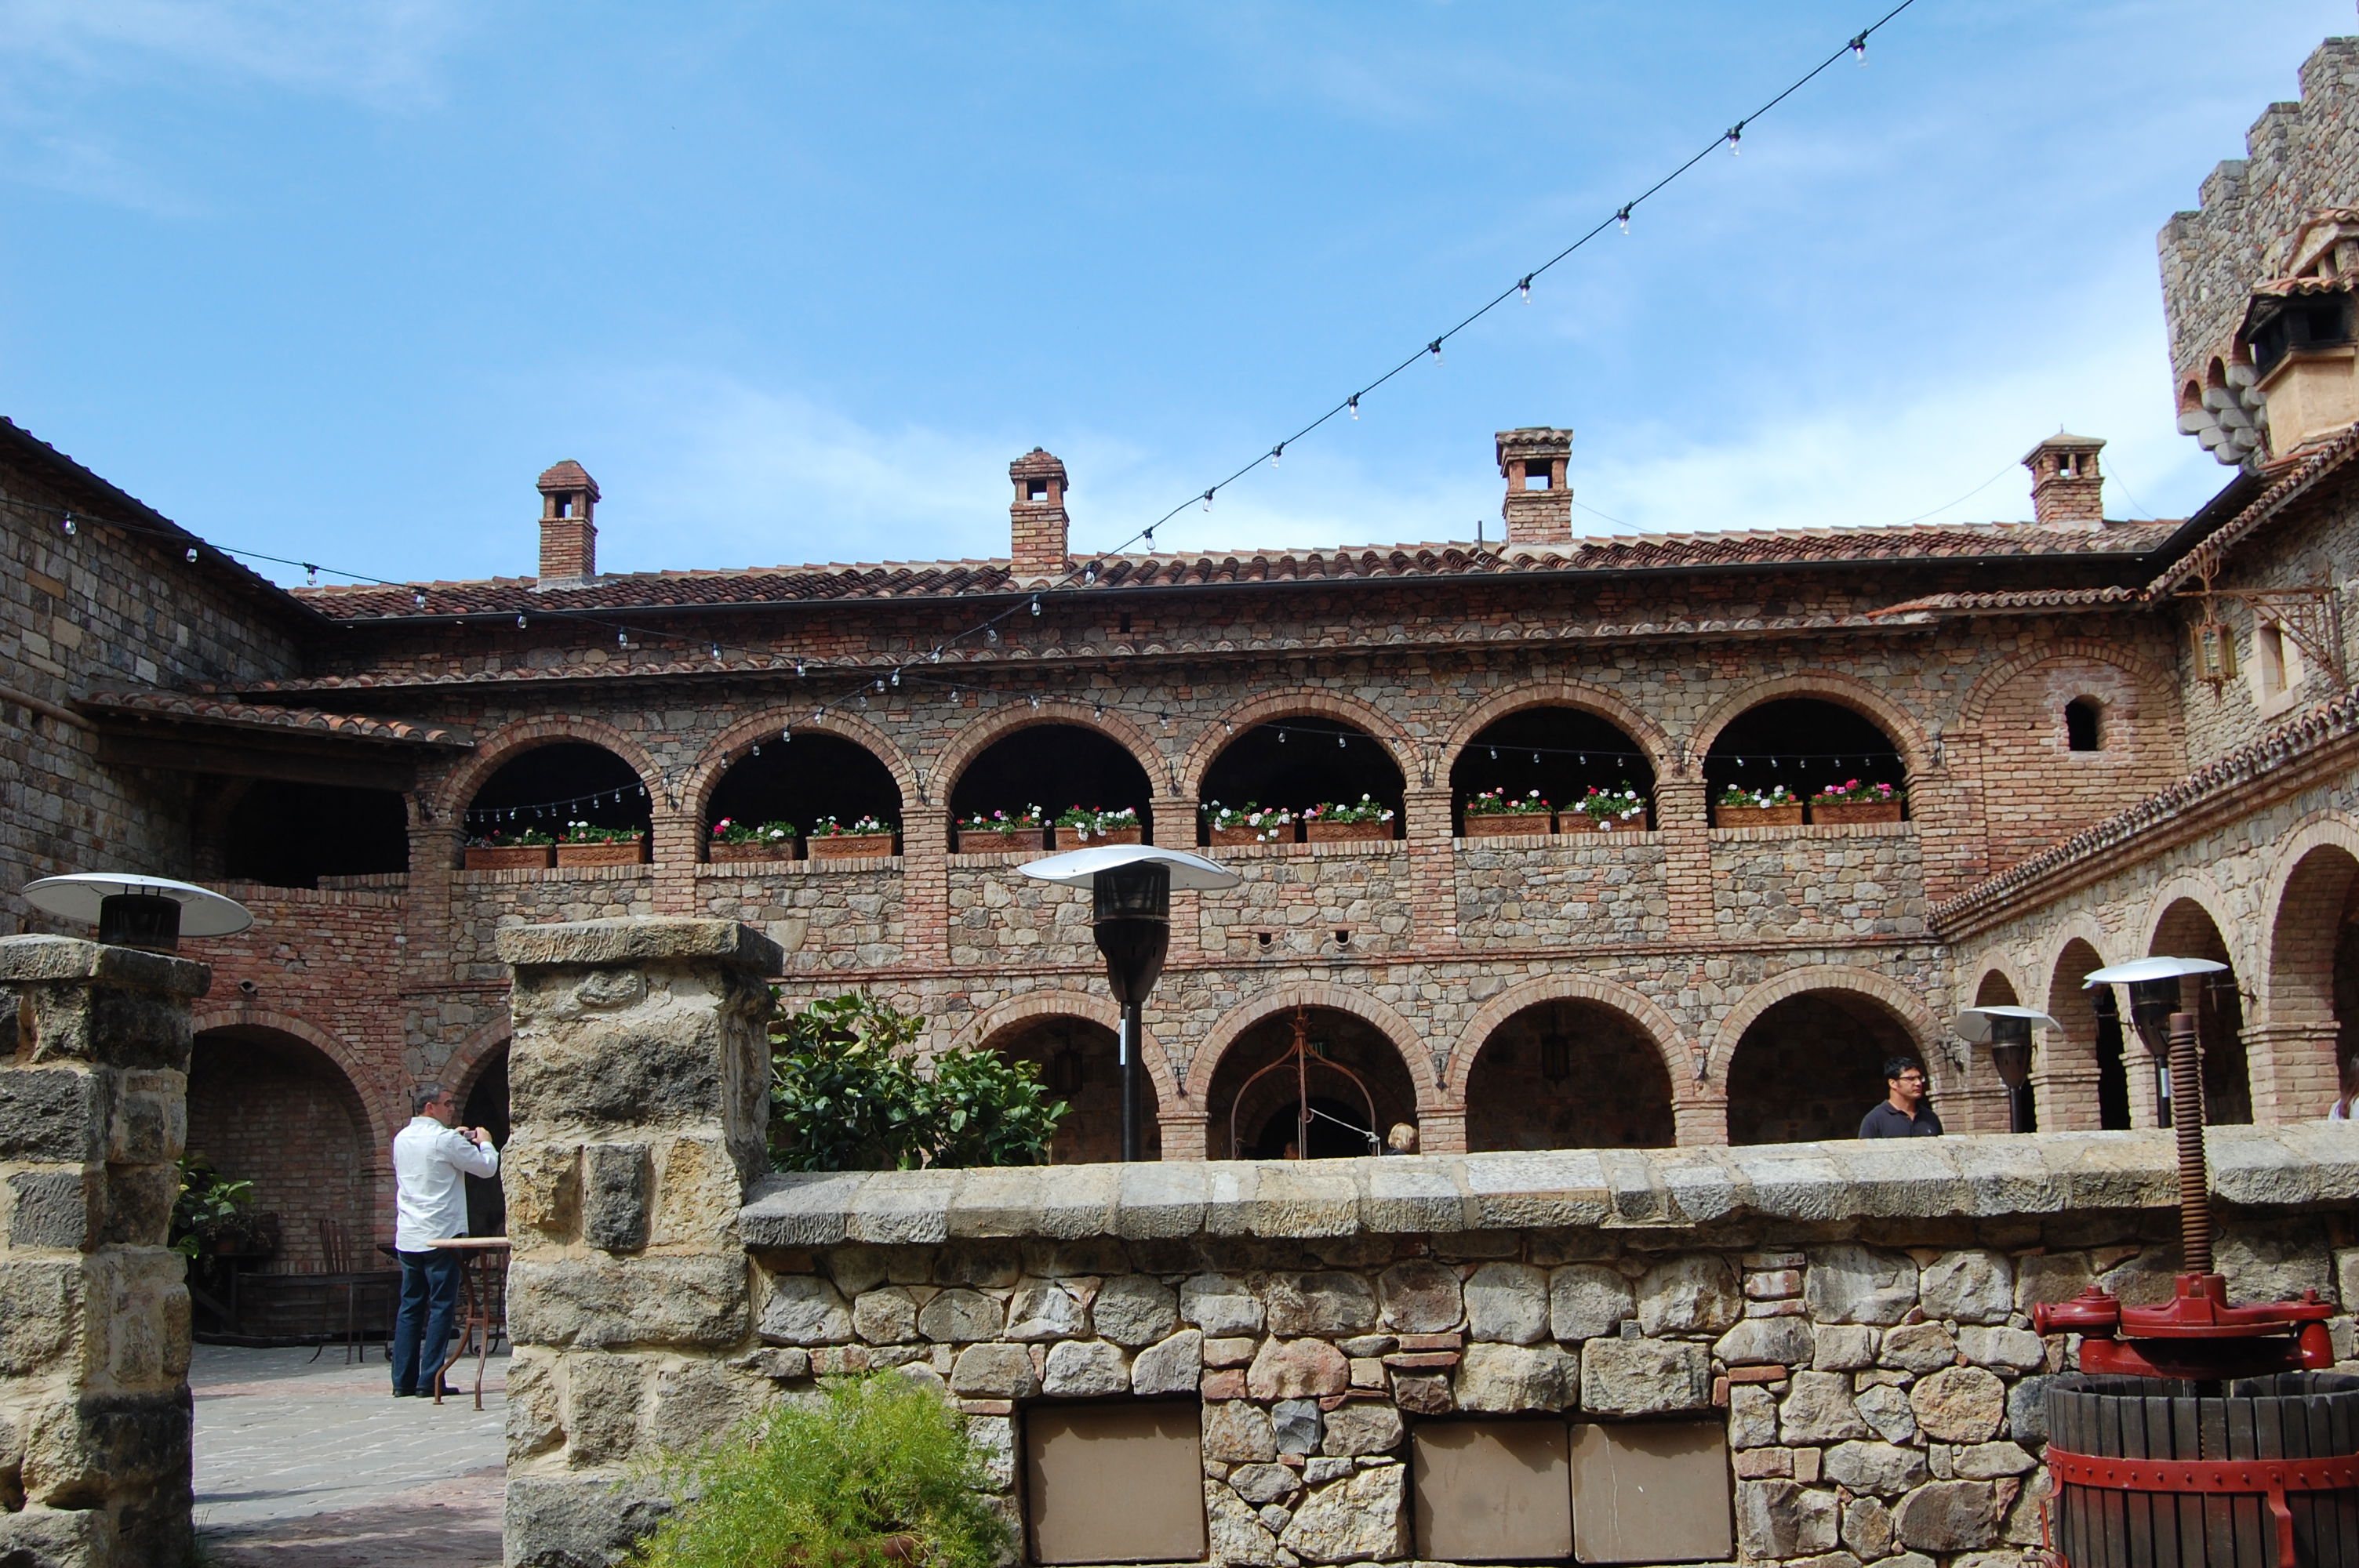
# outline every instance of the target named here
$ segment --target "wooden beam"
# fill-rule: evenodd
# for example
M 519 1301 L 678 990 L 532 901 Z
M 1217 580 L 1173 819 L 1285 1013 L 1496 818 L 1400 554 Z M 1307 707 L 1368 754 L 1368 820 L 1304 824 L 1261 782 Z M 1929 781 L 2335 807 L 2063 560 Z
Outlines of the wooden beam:
M 408 761 L 327 755 L 286 748 L 205 743 L 184 739 L 101 733 L 98 743 L 98 759 L 105 764 L 177 772 L 250 777 L 407 793 L 415 787 L 416 769 Z

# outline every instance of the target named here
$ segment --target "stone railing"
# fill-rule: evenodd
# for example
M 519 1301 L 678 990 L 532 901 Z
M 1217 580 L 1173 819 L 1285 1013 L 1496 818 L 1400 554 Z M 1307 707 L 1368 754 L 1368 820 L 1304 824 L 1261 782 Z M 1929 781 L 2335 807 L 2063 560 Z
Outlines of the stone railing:
M 1619 1530 L 1590 1560 L 1811 1562 L 1814 1568 L 1998 1568 L 2040 1541 L 2041 1380 L 2069 1365 L 2070 1340 L 2031 1332 L 2027 1308 L 2101 1282 L 2133 1302 L 2166 1295 L 2176 1263 L 2173 1149 L 2165 1131 L 1761 1147 L 762 1176 L 724 1213 L 723 1190 L 756 1162 L 758 955 L 727 922 L 614 922 L 508 934 L 518 975 L 510 1211 L 517 1235 L 507 1556 L 516 1565 L 614 1562 L 661 1510 L 642 1465 L 831 1374 L 894 1367 L 960 1402 L 991 1459 L 991 1477 L 1033 1561 L 1182 1560 L 1249 1566 L 1450 1558 L 1452 1475 L 1540 1488 L 1533 1507 L 1570 1512 L 1562 1557 L 1584 1530 Z M 2359 1289 L 2359 1133 L 2326 1125 L 2216 1130 L 2212 1147 L 2223 1268 L 2241 1299 Z M 1185 1465 L 1187 1545 L 1070 1555 L 1127 1527 L 1124 1509 L 1060 1515 L 1052 1476 L 1093 1430 L 1120 1437 L 1127 1484 L 1149 1489 Z M 1593 1500 L 1639 1470 L 1669 1487 L 1679 1507 L 1614 1512 Z M 1481 1473 L 1484 1445 L 1527 1454 L 1510 1469 Z M 2338 1352 L 2351 1356 L 2351 1320 L 2335 1320 Z M 1151 1429 L 1103 1422 L 1152 1411 Z

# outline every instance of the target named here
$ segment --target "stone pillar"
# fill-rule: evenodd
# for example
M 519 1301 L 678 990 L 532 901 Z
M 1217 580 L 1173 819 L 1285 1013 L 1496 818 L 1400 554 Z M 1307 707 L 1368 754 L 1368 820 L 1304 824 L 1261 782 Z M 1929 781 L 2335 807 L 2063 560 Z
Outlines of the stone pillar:
M 904 803 L 902 830 L 903 955 L 912 964 L 940 964 L 948 962 L 951 914 L 948 882 L 950 814 L 946 806 Z
M 2339 1027 L 2332 1018 L 2321 1021 L 2297 1021 L 2247 1026 L 2242 1031 L 2255 1123 L 2272 1126 L 2323 1119 L 2340 1093 L 2337 1059 Z
M 1674 1137 L 1677 1147 L 1703 1147 L 1724 1146 L 1728 1144 L 1727 1103 L 1725 1086 L 1717 1082 L 1708 1081 L 1682 1086 L 1674 1093 Z
M 5 1242 L 0 1244 L 0 1563 L 38 1568 L 155 1568 L 184 1563 L 191 1551 L 190 1321 L 184 1260 L 165 1247 L 185 1137 L 186 1076 L 192 1036 L 190 1002 L 210 988 L 206 966 L 169 956 L 56 936 L 21 935 L 0 940 L 0 1173 L 5 1171 Z
M 1446 952 L 1458 946 L 1458 910 L 1456 894 L 1454 841 L 1451 830 L 1451 795 L 1450 789 L 1419 787 L 1405 791 L 1405 831 L 1409 860 L 1409 894 L 1413 940 L 1419 950 Z
M 511 1080 L 515 1130 L 503 1167 L 513 1251 L 508 1300 L 513 1344 L 505 1535 L 510 1564 L 603 1563 L 616 1561 L 663 1509 L 656 1483 L 633 1465 L 658 1449 L 694 1446 L 754 1411 L 769 1387 L 753 1369 L 726 1360 L 756 1347 L 748 1262 L 736 1227 L 745 1184 L 766 1172 L 768 988 L 783 955 L 767 938 L 734 921 L 650 918 L 510 927 L 498 935 L 500 957 L 513 968 Z
M 1709 937 L 1716 932 L 1706 786 L 1701 778 L 1658 777 L 1655 792 L 1656 820 L 1664 851 L 1669 932 L 1672 937 Z

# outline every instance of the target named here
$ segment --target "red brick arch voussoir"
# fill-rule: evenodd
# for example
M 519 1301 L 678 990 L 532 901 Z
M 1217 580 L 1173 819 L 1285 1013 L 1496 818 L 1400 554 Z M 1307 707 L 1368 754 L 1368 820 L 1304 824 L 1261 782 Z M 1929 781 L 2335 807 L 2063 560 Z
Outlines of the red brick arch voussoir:
M 1942 1025 L 1909 988 L 1878 972 L 1838 965 L 1813 965 L 1789 970 L 1760 982 L 1744 995 L 1706 1037 L 1708 1080 L 1719 1093 L 1725 1095 L 1728 1071 L 1734 1052 L 1753 1022 L 1776 1003 L 1810 991 L 1843 990 L 1864 996 L 1882 1005 L 1900 1021 L 1940 1090 L 1949 1062 L 1949 1054 L 1941 1048 Z
M 1906 774 L 1912 779 L 1932 769 L 1930 742 L 1914 718 L 1869 683 L 1836 671 L 1810 670 L 1759 681 L 1733 693 L 1697 727 L 1689 742 L 1687 776 L 1701 776 L 1702 766 L 1720 733 L 1737 718 L 1767 702 L 1789 697 L 1815 698 L 1851 708 L 1878 725 L 1902 755 Z
M 1391 1044 L 1407 1067 L 1416 1094 L 1417 1113 L 1421 1119 L 1430 1113 L 1448 1109 L 1422 1038 L 1408 1021 L 1385 1004 L 1359 991 L 1324 982 L 1297 982 L 1242 1000 L 1213 1024 L 1190 1063 L 1190 1076 L 1199 1087 L 1198 1093 L 1206 1096 L 1223 1060 L 1244 1033 L 1269 1017 L 1303 1006 L 1330 1009 L 1352 1014 L 1373 1026 Z
M 807 706 L 781 705 L 742 718 L 712 738 L 680 781 L 679 797 L 681 812 L 701 825 L 713 790 L 751 745 L 792 730 L 798 734 L 824 734 L 848 741 L 866 751 L 887 768 L 900 795 L 904 813 L 910 802 L 923 800 L 918 770 L 907 752 L 878 727 L 850 714 L 830 711 L 814 720 Z
M 1114 741 L 1137 762 L 1147 778 L 1151 795 L 1162 794 L 1168 784 L 1170 763 L 1149 734 L 1127 718 L 1109 708 L 1101 717 L 1095 704 L 1044 695 L 1038 709 L 1027 702 L 1003 704 L 980 713 L 958 729 L 939 754 L 928 774 L 940 805 L 947 806 L 962 773 L 989 747 L 1020 730 L 1049 724 L 1071 725 L 1096 732 Z M 1046 810 L 1062 809 L 1058 802 L 1041 802 Z
M 439 820 L 459 824 L 480 786 L 499 768 L 524 752 L 549 744 L 575 741 L 595 744 L 615 754 L 630 766 L 648 791 L 651 804 L 658 814 L 673 804 L 656 761 L 637 741 L 606 721 L 574 716 L 519 720 L 500 728 L 480 741 L 476 752 L 442 781 L 434 796 L 434 814 Z
M 1119 1010 L 1109 997 L 1066 989 L 1026 992 L 1005 1000 L 969 1021 L 951 1038 L 951 1049 L 990 1048 L 997 1039 L 1027 1023 L 1049 1018 L 1076 1018 L 1094 1023 L 1119 1033 Z M 1168 1127 L 1177 1119 L 1201 1114 L 1201 1106 L 1192 1106 L 1180 1086 L 1160 1041 L 1151 1027 L 1143 1030 L 1140 1060 L 1154 1088 L 1158 1120 Z
M 1649 1039 L 1667 1070 L 1673 1104 L 1703 1098 L 1708 1086 L 1695 1082 L 1692 1045 L 1669 1013 L 1642 993 L 1610 980 L 1588 975 L 1549 975 L 1525 979 L 1493 998 L 1473 1015 L 1452 1046 L 1442 1090 L 1444 1104 L 1452 1108 L 1463 1108 L 1472 1071 L 1481 1052 L 1495 1031 L 1527 1008 L 1552 1001 L 1579 1000 L 1602 1005 L 1624 1016 Z
M 1386 747 L 1408 787 L 1415 787 L 1423 775 L 1415 743 L 1389 713 L 1372 704 L 1306 684 L 1263 692 L 1251 701 L 1228 712 L 1203 716 L 1203 732 L 1177 764 L 1178 792 L 1183 798 L 1201 798 L 1203 776 L 1223 752 L 1238 738 L 1229 731 L 1278 719 L 1297 716 L 1327 718 L 1352 724 Z
M 1542 708 L 1571 708 L 1614 724 L 1645 753 L 1658 778 L 1667 776 L 1676 770 L 1677 748 L 1658 722 L 1604 689 L 1570 679 L 1542 678 L 1521 682 L 1494 694 L 1463 714 L 1442 746 L 1436 775 L 1446 781 L 1455 763 L 1484 729 L 1514 714 Z

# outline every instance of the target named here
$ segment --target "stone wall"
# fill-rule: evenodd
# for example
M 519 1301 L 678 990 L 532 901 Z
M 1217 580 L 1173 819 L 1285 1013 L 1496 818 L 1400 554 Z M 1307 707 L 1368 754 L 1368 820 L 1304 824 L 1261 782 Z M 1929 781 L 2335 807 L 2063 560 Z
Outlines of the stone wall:
M 190 1306 L 181 1257 L 165 1248 L 183 1141 L 185 1078 L 190 1046 L 190 1000 L 209 984 L 204 966 L 164 956 L 60 937 L 0 937 L 0 1561 L 37 1568 L 148 1568 L 182 1563 L 190 1550 Z

